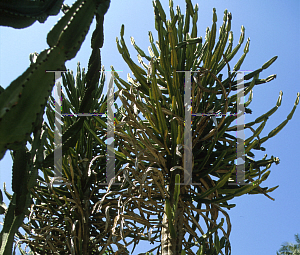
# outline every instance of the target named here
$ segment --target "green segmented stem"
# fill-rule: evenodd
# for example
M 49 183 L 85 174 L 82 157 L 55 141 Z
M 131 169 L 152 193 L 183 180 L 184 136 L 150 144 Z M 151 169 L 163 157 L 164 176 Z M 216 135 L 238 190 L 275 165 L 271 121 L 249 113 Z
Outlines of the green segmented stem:
M 57 15 L 59 12 L 63 2 L 63 0 L 46 0 L 42 1 L 18 0 L 11 0 L 7 1 L 3 0 L 4 1 L 0 1 L 0 25 L 5 26 L 16 28 L 25 28 L 33 24 L 37 19 L 41 23 L 45 22 L 49 15 Z
M 88 31 L 94 15 L 101 5 L 107 8 L 107 1 L 103 2 L 98 0 L 77 0 L 71 8 L 49 33 L 47 40 L 51 48 L 43 51 L 24 73 L 11 83 L 0 95 L 0 159 L 2 159 L 6 150 L 19 148 L 19 144 L 30 135 L 36 126 L 37 118 L 44 108 L 54 85 L 53 80 L 53 73 L 45 73 L 46 70 L 58 70 L 62 71 L 66 70 L 65 62 L 75 57 L 83 42 Z M 103 18 L 101 21 L 103 27 Z

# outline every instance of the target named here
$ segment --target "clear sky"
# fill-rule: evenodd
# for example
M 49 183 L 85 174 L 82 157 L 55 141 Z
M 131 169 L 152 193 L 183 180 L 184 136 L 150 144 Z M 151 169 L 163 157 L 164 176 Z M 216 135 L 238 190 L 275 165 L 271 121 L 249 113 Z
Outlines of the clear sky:
M 198 36 L 205 37 L 205 28 L 212 25 L 212 8 L 216 8 L 218 17 L 217 28 L 221 27 L 224 9 L 228 9 L 232 14 L 232 28 L 235 46 L 238 42 L 242 24 L 245 28 L 245 39 L 242 47 L 231 63 L 232 68 L 243 52 L 243 48 L 248 37 L 250 37 L 250 50 L 241 68 L 243 70 L 256 70 L 272 57 L 277 55 L 279 59 L 270 67 L 260 74 L 260 78 L 265 78 L 272 74 L 277 74 L 277 78 L 269 83 L 255 86 L 253 92 L 253 100 L 249 107 L 254 111 L 252 115 L 246 114 L 246 123 L 252 121 L 275 106 L 279 95 L 279 90 L 283 91 L 282 105 L 269 119 L 261 137 L 266 136 L 274 128 L 286 119 L 294 105 L 296 95 L 300 90 L 298 77 L 300 68 L 299 36 L 300 32 L 300 1 L 296 0 L 283 1 L 277 0 L 254 0 L 250 1 L 240 0 L 214 0 L 208 1 L 194 0 L 192 5 L 199 4 L 198 21 Z M 300 179 L 299 154 L 300 138 L 299 134 L 300 118 L 300 110 L 297 108 L 293 118 L 281 132 L 263 144 L 267 151 L 256 153 L 255 159 L 259 160 L 267 153 L 268 158 L 272 155 L 280 158 L 280 165 L 272 165 L 270 177 L 260 186 L 269 188 L 279 185 L 278 189 L 268 195 L 276 199 L 274 202 L 262 195 L 246 195 L 230 200 L 237 206 L 229 211 L 232 227 L 230 238 L 231 242 L 233 255 L 275 254 L 282 243 L 286 241 L 295 243 L 294 234 L 300 233 L 300 226 L 299 213 L 300 209 L 298 180 Z M 116 37 L 120 35 L 121 24 L 125 24 L 125 39 L 132 58 L 137 62 L 137 54 L 130 42 L 130 36 L 133 36 L 137 45 L 146 52 L 149 45 L 148 31 L 152 31 L 155 40 L 158 39 L 154 24 L 154 15 L 152 1 L 145 0 L 113 1 L 105 17 L 105 41 L 102 50 L 102 63 L 108 71 L 112 64 L 116 70 L 124 70 L 120 75 L 125 81 L 129 69 L 116 48 Z M 28 28 L 20 30 L 4 27 L 0 27 L 0 84 L 5 88 L 15 79 L 24 72 L 29 65 L 29 53 L 40 52 L 48 47 L 45 36 L 61 15 L 57 16 L 49 17 L 44 24 L 36 23 Z M 66 63 L 66 67 L 76 72 L 76 63 L 80 61 L 82 67 L 86 68 L 90 54 L 90 40 L 95 24 L 93 23 L 89 33 L 80 51 L 74 59 Z M 12 164 L 9 152 L 7 152 L 4 159 L 0 161 L 0 183 L 6 182 L 9 191 L 11 192 L 11 168 Z M 143 242 L 135 249 L 134 254 L 138 254 L 154 247 Z M 174 6 L 180 5 L 182 14 L 185 13 L 185 1 L 174 1 Z M 161 3 L 168 15 L 168 0 Z M 64 2 L 70 5 L 73 1 L 69 0 Z M 246 132 L 246 139 L 251 134 Z

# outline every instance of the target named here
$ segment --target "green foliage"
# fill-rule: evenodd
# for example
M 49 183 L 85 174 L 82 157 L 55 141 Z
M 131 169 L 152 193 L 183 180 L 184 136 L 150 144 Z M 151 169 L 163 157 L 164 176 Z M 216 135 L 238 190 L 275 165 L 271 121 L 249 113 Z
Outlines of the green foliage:
M 279 255 L 299 255 L 300 253 L 300 241 L 299 234 L 295 234 L 295 239 L 297 243 L 298 244 L 286 243 L 282 245 L 282 246 L 276 254 Z
M 15 235 L 22 224 L 29 207 L 30 203 L 30 191 L 34 186 L 36 182 L 37 175 L 38 169 L 33 163 L 33 159 L 41 156 L 42 152 L 38 149 L 43 141 L 41 138 L 41 130 L 37 129 L 34 133 L 34 139 L 31 144 L 32 148 L 29 153 L 24 143 L 22 148 L 16 151 L 15 151 L 13 159 L 13 170 L 12 187 L 14 194 L 12 195 L 8 194 L 4 188 L 5 193 L 10 201 L 9 207 L 5 212 L 5 218 L 3 228 L 0 234 L 0 254 L 7 255 L 11 255 Z
M 12 183 L 13 195 L 6 193 L 11 202 L 5 214 L 4 225 L 0 235 L 0 254 L 6 255 L 11 254 L 14 238 L 25 217 L 29 212 L 27 208 L 32 204 L 31 195 L 32 190 L 36 185 L 38 171 L 44 163 L 45 144 L 48 133 L 41 128 L 44 109 L 53 86 L 53 75 L 45 73 L 45 70 L 65 70 L 65 62 L 75 57 L 83 42 L 95 14 L 96 14 L 97 25 L 92 37 L 92 53 L 89 64 L 89 70 L 87 74 L 87 83 L 82 97 L 85 104 L 81 106 L 79 110 L 88 112 L 91 107 L 87 100 L 95 90 L 100 75 L 97 71 L 101 69 L 100 50 L 103 44 L 103 17 L 109 6 L 110 1 L 98 1 L 94 0 L 82 1 L 78 0 L 74 4 L 58 22 L 48 34 L 47 40 L 50 48 L 38 54 L 30 54 L 31 66 L 5 89 L 0 88 L 0 159 L 2 159 L 7 149 L 14 150 Z M 84 118 L 73 125 L 64 135 L 70 147 L 75 142 L 76 136 L 83 128 Z M 27 139 L 32 146 L 29 152 L 26 146 Z M 34 139 L 29 136 L 33 131 Z M 1 212 L 4 207 L 1 203 Z M 62 149 L 65 153 L 66 146 Z M 22 25 L 27 24 L 20 21 Z
M 11 149 L 15 150 L 19 148 L 21 143 L 29 138 L 30 134 L 37 126 L 39 116 L 43 115 L 45 106 L 53 87 L 53 73 L 45 73 L 45 70 L 58 70 L 62 71 L 66 70 L 65 62 L 75 57 L 84 40 L 94 16 L 95 10 L 103 4 L 101 0 L 87 0 L 89 1 L 77 0 L 74 4 L 50 31 L 47 37 L 47 41 L 50 47 L 39 54 L 34 63 L 32 63 L 26 71 L 9 85 L 5 90 L 1 89 L 0 100 L 0 134 L 1 138 L 0 145 L 0 159 L 2 159 L 7 149 Z M 102 47 L 103 41 L 103 29 L 99 29 L 103 24 L 103 15 L 97 15 L 97 31 L 93 37 L 92 48 L 96 41 L 101 43 L 98 47 Z M 106 11 L 109 6 L 105 5 Z
M 177 208 L 180 192 L 180 176 L 178 173 L 175 178 L 175 186 L 174 201 L 173 208 L 171 208 L 170 202 L 168 198 L 166 198 L 166 202 L 165 207 L 167 218 L 168 218 L 169 230 L 173 238 L 176 238 L 176 234 L 174 225 L 173 221 L 175 220 L 175 215 Z
M 196 246 L 199 254 L 232 254 L 229 239 L 231 228 L 229 216 L 223 207 L 230 209 L 236 205 L 228 203 L 234 197 L 247 194 L 263 194 L 272 200 L 268 194 L 279 186 L 269 189 L 258 186 L 270 175 L 269 167 L 274 163 L 278 165 L 279 159 L 273 156 L 267 159 L 267 155 L 261 160 L 254 160 L 249 156 L 254 155 L 253 150 L 266 150 L 260 145 L 280 131 L 292 117 L 299 102 L 299 92 L 293 109 L 285 121 L 264 137 L 259 137 L 268 119 L 281 104 L 282 91 L 275 107 L 252 122 L 245 124 L 254 134 L 245 140 L 246 165 L 245 170 L 246 185 L 234 185 L 235 179 L 236 138 L 230 132 L 238 130 L 233 124 L 239 100 L 232 92 L 237 90 L 237 73 L 249 51 L 249 38 L 242 55 L 231 71 L 230 62 L 243 44 L 245 29 L 242 25 L 239 43 L 233 49 L 233 35 L 231 29 L 232 14 L 225 10 L 219 38 L 216 39 L 217 12 L 213 9 L 213 26 L 207 29 L 204 42 L 197 34 L 198 5 L 193 6 L 190 0 L 186 0 L 186 16 L 182 15 L 179 7 L 174 13 L 173 0 L 169 0 L 171 21 L 167 17 L 159 1 L 153 1 L 158 41 L 154 42 L 153 35 L 149 31 L 149 56 L 137 45 L 132 37 L 131 42 L 138 53 L 139 66 L 131 59 L 124 38 L 124 24 L 116 46 L 135 77 L 124 81 L 115 72 L 115 82 L 119 90 L 114 94 L 123 102 L 115 116 L 116 167 L 117 173 L 106 189 L 103 184 L 106 180 L 106 147 L 105 143 L 107 128 L 104 117 L 68 117 L 63 119 L 62 178 L 54 177 L 53 161 L 54 147 L 54 99 L 50 96 L 46 113 L 50 124 L 43 123 L 43 130 L 38 125 L 32 145 L 30 167 L 36 171 L 28 170 L 26 174 L 36 174 L 38 169 L 42 170 L 44 177 L 38 176 L 38 185 L 29 177 L 27 188 L 31 195 L 25 205 L 19 203 L 22 214 L 15 216 L 16 193 L 25 187 L 14 187 L 15 195 L 6 194 L 11 201 L 3 228 L 13 225 L 14 230 L 2 232 L 1 240 L 7 248 L 12 243 L 14 235 L 28 244 L 31 250 L 39 254 L 47 250 L 47 254 L 61 253 L 80 254 L 97 254 L 101 248 L 111 255 L 113 243 L 121 254 L 129 253 L 126 247 L 134 241 L 133 252 L 140 239 L 161 243 L 151 251 L 160 249 L 162 254 L 194 254 L 191 248 Z M 104 78 L 98 72 L 101 66 L 100 51 L 103 41 L 103 11 L 96 14 L 97 26 L 92 38 L 92 52 L 87 73 L 79 69 L 75 78 L 68 72 L 62 76 L 67 95 L 62 95 L 62 113 L 94 112 L 103 114 L 107 106 L 107 99 L 102 97 Z M 211 121 L 209 116 L 192 116 L 192 134 L 193 171 L 189 177 L 196 185 L 177 185 L 183 180 L 184 160 L 185 115 L 184 88 L 187 77 L 177 70 L 198 71 L 192 78 L 192 113 L 220 112 L 225 115 L 220 119 Z M 84 19 L 84 10 L 93 18 L 88 6 L 97 7 L 95 3 L 77 1 L 48 35 L 49 47 L 63 43 L 66 47 L 73 43 L 68 39 L 75 30 L 75 23 L 64 27 L 73 16 Z M 253 72 L 245 75 L 244 93 L 250 97 L 245 104 L 246 113 L 252 113 L 248 107 L 252 100 L 252 90 L 255 85 L 269 82 L 277 76 L 273 75 L 259 80 L 259 74 L 276 60 L 275 56 Z M 30 221 L 24 225 L 25 237 L 17 231 L 26 214 Z M 67 52 L 61 49 L 65 59 L 77 54 L 76 45 L 74 50 Z M 15 156 L 24 160 L 26 148 L 15 152 Z M 19 104 L 16 93 L 6 102 Z M 201 216 L 208 229 L 204 231 L 199 224 Z M 14 172 L 20 171 L 21 167 L 17 162 L 14 166 Z M 3 117 L 14 108 L 8 104 L 9 112 L 2 111 Z M 227 78 L 223 78 L 223 68 L 227 68 Z M 218 229 L 224 233 L 222 237 L 218 237 Z M 53 181 L 62 181 L 57 188 Z M 86 20 L 78 26 L 87 27 Z M 112 185 L 116 179 L 121 186 Z M 12 224 L 15 218 L 19 216 L 17 224 Z M 109 8 L 106 1 L 103 8 Z M 125 238 L 132 238 L 129 244 Z M 143 58 L 150 62 L 146 65 Z M 256 128 L 252 128 L 256 124 L 261 124 Z M 139 214 L 133 211 L 138 208 Z
M 218 253 L 224 247 L 227 255 L 230 250 L 229 238 L 230 230 L 230 221 L 221 207 L 232 208 L 235 204 L 227 204 L 232 198 L 246 194 L 263 194 L 273 200 L 267 193 L 275 190 L 278 186 L 269 189 L 258 186 L 271 174 L 268 170 L 273 163 L 278 164 L 280 159 L 273 156 L 256 161 L 251 158 L 253 150 L 266 150 L 261 145 L 280 131 L 292 117 L 299 102 L 299 92 L 292 110 L 285 120 L 265 137 L 259 137 L 268 119 L 281 105 L 281 91 L 276 106 L 252 122 L 244 124 L 254 133 L 245 142 L 246 161 L 245 166 L 245 177 L 247 185 L 230 185 L 235 183 L 236 138 L 230 132 L 238 130 L 234 124 L 239 98 L 231 93 L 237 90 L 237 73 L 249 51 L 250 39 L 247 40 L 243 54 L 231 70 L 230 62 L 237 53 L 244 41 L 245 27 L 241 26 L 241 33 L 238 44 L 233 48 L 233 34 L 231 30 L 232 13 L 225 10 L 219 38 L 216 38 L 216 27 L 217 17 L 216 10 L 213 8 L 213 23 L 211 28 L 207 28 L 205 40 L 197 36 L 198 5 L 193 6 L 190 0 L 186 0 L 187 7 L 185 16 L 181 14 L 180 8 L 177 6 L 177 14 L 173 9 L 173 1 L 169 0 L 171 20 L 168 20 L 159 0 L 153 2 L 155 17 L 155 25 L 158 40 L 154 43 L 153 34 L 149 32 L 149 55 L 144 52 L 131 37 L 131 42 L 138 54 L 139 66 L 131 58 L 124 39 L 125 29 L 123 24 L 121 28 L 120 37 L 116 39 L 119 52 L 133 73 L 134 78 L 128 76 L 127 83 L 117 75 L 115 82 L 119 89 L 119 97 L 122 101 L 124 121 L 118 124 L 123 127 L 117 130 L 133 147 L 130 154 L 123 152 L 133 162 L 139 158 L 139 168 L 148 171 L 155 169 L 162 173 L 161 183 L 169 188 L 168 191 L 151 189 L 151 193 L 166 201 L 166 216 L 163 220 L 163 225 L 169 225 L 168 229 L 161 232 L 161 240 L 162 254 L 173 254 L 180 251 L 183 234 L 189 233 L 188 242 L 181 249 L 189 249 L 193 238 L 197 237 L 196 232 L 185 229 L 178 236 L 178 232 L 182 227 L 182 217 L 192 221 L 192 230 L 198 229 L 202 233 L 203 245 L 212 244 L 206 249 Z M 193 113 L 207 113 L 212 110 L 223 114 L 215 128 L 209 116 L 192 116 L 193 182 L 200 184 L 185 189 L 181 188 L 178 209 L 174 220 L 170 210 L 175 204 L 174 198 L 175 178 L 176 174 L 184 174 L 178 170 L 184 169 L 183 163 L 184 123 L 185 116 L 184 97 L 185 74 L 180 70 L 197 71 L 192 77 L 192 105 Z M 249 97 L 245 105 L 245 113 L 251 113 L 249 106 L 253 98 L 252 91 L 255 85 L 265 83 L 274 79 L 277 75 L 272 75 L 264 79 L 259 79 L 260 73 L 271 65 L 277 59 L 277 55 L 256 70 L 244 76 L 244 95 Z M 225 233 L 222 242 L 225 246 L 219 245 L 212 240 L 212 235 L 205 235 L 195 222 L 199 222 L 201 205 L 210 211 L 213 222 L 201 214 L 207 224 L 209 232 L 217 226 Z M 223 213 L 227 220 L 227 232 L 216 222 L 219 212 Z M 197 203 L 197 212 L 194 218 L 191 205 L 192 201 Z M 132 171 L 131 179 L 138 179 L 137 175 Z M 188 218 L 180 208 L 190 212 Z M 256 124 L 261 124 L 256 128 L 252 128 Z M 148 66 L 143 60 L 149 61 Z M 223 74 L 224 67 L 228 69 Z M 134 139 L 137 143 L 131 144 Z M 170 219 L 174 222 L 170 225 Z
M 44 23 L 48 17 L 48 16 L 53 15 L 57 15 L 59 12 L 62 4 L 64 0 L 43 0 L 45 1 L 38 0 L 34 1 L 26 0 L 12 0 L 8 1 L 0 1 L 0 26 L 7 26 L 15 28 L 25 28 L 32 25 L 37 19 L 40 23 Z
M 63 154 L 62 163 L 63 177 L 55 177 L 53 163 L 51 167 L 42 167 L 43 177 L 38 175 L 37 184 L 31 190 L 31 209 L 25 211 L 30 220 L 22 226 L 25 236 L 19 232 L 16 234 L 21 243 L 26 243 L 35 254 L 41 254 L 45 251 L 49 254 L 92 254 L 99 254 L 99 250 L 107 245 L 105 254 L 112 254 L 112 249 L 109 245 L 109 224 L 116 215 L 116 210 L 106 201 L 102 210 L 97 210 L 96 205 L 104 196 L 106 187 L 99 184 L 106 181 L 106 158 L 99 155 L 105 155 L 106 147 L 105 143 L 106 127 L 102 125 L 105 121 L 105 117 L 97 116 L 89 117 L 77 117 L 84 119 L 79 133 L 71 138 L 76 141 L 73 147 L 69 147 Z M 105 78 L 103 72 L 101 76 L 99 71 L 95 73 L 99 77 L 96 81 L 92 95 L 88 92 L 91 85 L 88 81 L 91 72 L 99 62 L 94 60 L 86 73 L 80 69 L 79 62 L 76 77 L 71 71 L 63 75 L 63 82 L 67 95 L 62 94 L 62 112 L 66 114 L 72 114 L 72 112 L 78 112 L 82 107 L 86 112 L 101 113 L 105 112 L 107 100 L 103 95 L 103 90 Z M 49 156 L 54 150 L 54 123 L 55 111 L 54 99 L 51 95 L 48 103 L 46 112 L 49 123 L 42 124 L 46 135 L 42 148 L 43 154 L 42 158 Z M 77 121 L 75 116 L 65 116 L 63 120 L 62 130 L 66 130 Z M 90 108 L 84 105 L 85 97 L 90 97 Z M 59 186 L 55 185 L 54 181 L 61 182 Z M 91 59 L 96 58 L 92 54 Z M 114 198 L 112 203 L 116 203 Z

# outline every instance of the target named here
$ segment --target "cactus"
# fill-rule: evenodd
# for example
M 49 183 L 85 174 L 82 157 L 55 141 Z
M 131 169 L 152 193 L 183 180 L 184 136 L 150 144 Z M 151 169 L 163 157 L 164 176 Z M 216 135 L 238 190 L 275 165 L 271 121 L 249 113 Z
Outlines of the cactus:
M 19 150 L 14 151 L 13 168 L 12 185 L 12 189 L 14 193 L 10 200 L 11 200 L 9 207 L 5 214 L 5 218 L 3 228 L 0 234 L 0 255 L 12 255 L 12 248 L 14 240 L 14 237 L 22 223 L 28 210 L 27 209 L 30 204 L 30 191 L 36 183 L 36 176 L 38 172 L 38 168 L 33 164 L 33 159 L 38 157 L 44 152 L 40 150 L 36 151 L 36 149 L 45 141 L 42 139 L 40 139 L 41 129 L 37 129 L 34 135 L 34 140 L 32 143 L 32 149 L 29 153 L 24 142 Z M 39 118 L 39 124 L 41 124 L 42 118 Z
M 273 200 L 267 193 L 274 191 L 278 186 L 269 189 L 258 186 L 271 174 L 268 170 L 273 162 L 278 164 L 279 160 L 273 157 L 256 162 L 248 156 L 251 149 L 266 150 L 260 145 L 278 133 L 292 117 L 299 102 L 300 93 L 298 93 L 293 109 L 282 123 L 263 138 L 258 137 L 265 126 L 269 116 L 273 114 L 281 104 L 281 92 L 276 106 L 253 122 L 245 124 L 245 128 L 250 128 L 254 135 L 245 140 L 245 175 L 246 185 L 231 186 L 236 178 L 236 144 L 238 139 L 228 133 L 237 130 L 237 126 L 229 127 L 235 119 L 240 102 L 236 95 L 229 96 L 230 92 L 238 90 L 237 72 L 241 66 L 249 50 L 250 39 L 246 43 L 242 55 L 232 70 L 229 63 L 241 48 L 245 35 L 245 29 L 242 25 L 240 38 L 237 45 L 233 48 L 233 34 L 231 30 L 232 14 L 225 9 L 218 40 L 216 36 L 217 11 L 213 8 L 213 25 L 206 30 L 205 42 L 201 37 L 197 37 L 197 19 L 198 5 L 193 6 L 190 0 L 186 0 L 186 15 L 182 15 L 178 6 L 176 16 L 173 7 L 173 0 L 169 1 L 171 20 L 166 20 L 166 14 L 161 5 L 160 0 L 153 1 L 158 42 L 154 44 L 152 33 L 149 32 L 150 47 L 148 56 L 131 38 L 132 46 L 137 50 L 140 67 L 131 59 L 124 37 L 124 24 L 121 28 L 120 37 L 116 39 L 119 52 L 131 70 L 134 78 L 128 76 L 128 83 L 116 75 L 115 82 L 119 89 L 119 97 L 125 110 L 121 124 L 116 122 L 116 133 L 122 133 L 122 138 L 127 142 L 119 146 L 134 166 L 129 179 L 147 186 L 146 192 L 140 191 L 140 195 L 147 194 L 150 202 L 154 197 L 161 198 L 160 203 L 152 202 L 154 214 L 163 213 L 158 218 L 160 228 L 160 245 L 157 250 L 164 254 L 192 254 L 191 247 L 203 245 L 197 254 L 218 254 L 225 247 L 225 254 L 230 254 L 231 250 L 229 239 L 231 226 L 229 216 L 221 207 L 231 208 L 236 205 L 227 203 L 234 197 L 246 194 L 262 194 Z M 252 113 L 248 107 L 252 99 L 252 90 L 255 85 L 269 82 L 277 76 L 272 75 L 264 79 L 259 79 L 259 74 L 277 59 L 276 55 L 256 70 L 244 76 L 244 92 L 245 96 L 250 93 L 248 101 L 244 103 L 246 113 Z M 184 180 L 192 180 L 193 184 L 180 187 L 179 201 L 176 211 L 176 175 L 184 170 Z M 197 71 L 191 83 L 191 95 L 186 94 L 185 75 L 181 70 Z M 212 108 L 215 113 L 222 112 L 222 117 L 217 121 L 210 121 L 210 116 L 205 116 Z M 189 113 L 203 113 L 185 120 L 186 110 L 190 107 Z M 199 223 L 200 217 L 205 221 L 207 228 L 206 235 Z M 226 217 L 227 232 L 223 217 L 220 224 L 216 223 L 221 213 Z M 227 66 L 228 78 L 222 79 L 222 69 Z M 186 143 L 187 137 L 185 132 L 187 128 L 191 130 L 191 140 Z M 186 171 L 185 166 L 191 163 L 192 172 Z M 154 180 L 159 189 L 149 188 Z M 217 228 L 225 235 L 219 240 Z M 192 157 L 187 161 L 185 156 L 192 151 Z M 260 126 L 255 129 L 251 127 L 263 121 Z M 140 170 L 145 172 L 141 183 Z M 155 171 L 155 175 L 147 176 L 148 172 Z M 158 239 L 157 236 L 148 238 L 154 241 Z M 201 232 L 202 238 L 196 233 L 196 229 Z M 206 215 L 200 211 L 205 206 Z M 260 169 L 260 163 L 264 164 L 265 169 Z M 229 146 L 225 145 L 224 140 L 229 141 Z M 149 61 L 148 66 L 143 60 Z M 141 120 L 141 114 L 146 120 Z M 192 126 L 186 126 L 189 121 Z M 217 182 L 211 176 L 217 177 Z M 147 201 L 147 211 L 150 206 Z M 212 237 L 215 232 L 215 241 Z M 136 237 L 137 242 L 141 239 Z M 229 44 L 225 49 L 228 40 Z M 186 226 L 191 223 L 191 227 Z
M 12 248 L 14 237 L 22 223 L 30 205 L 30 194 L 31 190 L 36 184 L 36 180 L 40 163 L 44 162 L 44 153 L 43 146 L 47 133 L 41 131 L 44 109 L 53 87 L 53 75 L 44 72 L 48 70 L 57 70 L 61 71 L 66 70 L 65 62 L 75 57 L 84 40 L 94 16 L 96 13 L 97 25 L 92 37 L 91 45 L 93 50 L 90 58 L 89 67 L 93 67 L 91 71 L 87 73 L 87 86 L 84 97 L 84 102 L 93 93 L 94 89 L 92 85 L 99 76 L 99 70 L 101 65 L 100 58 L 100 49 L 103 44 L 103 26 L 104 16 L 110 4 L 110 0 L 77 0 L 73 5 L 57 23 L 48 34 L 47 39 L 50 48 L 43 51 L 39 54 L 34 53 L 30 55 L 31 64 L 28 69 L 5 89 L 0 86 L 0 159 L 2 159 L 7 149 L 14 150 L 14 158 L 12 184 L 12 188 L 14 192 L 8 209 L 6 212 L 4 225 L 0 235 L 0 255 L 12 254 Z M 65 132 L 63 138 L 67 136 L 69 138 L 78 132 L 82 126 L 83 121 L 77 121 L 73 126 Z M 26 147 L 26 141 L 31 133 L 34 132 L 34 140 L 30 139 L 32 147 L 30 153 Z M 89 103 L 81 105 L 80 109 L 84 111 L 88 111 Z M 99 64 L 93 64 L 98 61 Z M 69 141 L 72 139 L 65 139 Z
M 103 17 L 109 6 L 110 0 L 77 0 L 73 5 L 57 23 L 48 34 L 47 39 L 50 48 L 41 52 L 25 72 L 15 80 L 4 90 L 0 88 L 0 159 L 2 159 L 7 149 L 15 150 L 20 148 L 20 144 L 27 139 L 37 125 L 37 119 L 40 114 L 43 114 L 46 103 L 54 85 L 53 80 L 53 73 L 45 73 L 46 70 L 66 70 L 65 62 L 75 57 L 83 42 L 91 24 L 95 13 L 99 24 L 96 27 L 103 26 Z M 96 39 L 103 42 L 103 31 Z
M 52 15 L 56 15 L 59 13 L 63 0 L 46 0 L 42 1 L 40 0 L 36 1 L 26 0 L 11 0 L 9 1 L 0 1 L 0 25 L 5 26 L 16 28 L 25 28 L 32 25 L 37 19 L 40 23 L 44 23 L 48 17 L 48 16 Z

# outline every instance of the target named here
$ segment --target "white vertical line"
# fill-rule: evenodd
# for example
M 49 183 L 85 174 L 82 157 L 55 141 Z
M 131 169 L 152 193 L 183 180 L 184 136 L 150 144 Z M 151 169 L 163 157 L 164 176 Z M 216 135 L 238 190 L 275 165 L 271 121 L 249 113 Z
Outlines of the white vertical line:
M 244 112 L 245 114 L 244 99 L 244 71 L 239 71 L 237 74 L 237 115 L 238 113 L 237 120 L 237 161 L 236 170 L 237 170 L 236 174 L 237 180 L 236 178 L 236 183 L 240 185 L 244 185 L 245 183 L 245 149 L 244 145 L 245 139 L 244 127 L 245 123 L 245 117 Z
M 191 118 L 191 71 L 185 71 L 185 92 L 184 97 L 185 115 L 185 119 L 184 140 L 184 181 L 183 185 L 190 185 L 192 181 L 192 139 Z
M 55 177 L 61 177 L 62 175 L 62 133 L 61 122 L 62 124 L 61 115 L 61 82 L 57 80 L 62 78 L 61 77 L 61 73 L 66 71 L 45 71 L 48 72 L 54 72 L 55 74 L 55 87 L 54 92 L 55 108 L 55 117 L 54 144 L 54 169 Z
M 106 177 L 107 183 L 110 183 L 111 179 L 115 177 L 115 161 L 114 140 L 114 133 L 115 129 L 114 122 L 114 114 L 115 110 L 114 103 L 114 72 L 112 71 L 108 73 L 108 77 L 107 81 L 109 81 L 109 83 L 107 87 L 107 157 L 106 172 L 107 176 Z
M 240 118 L 237 118 L 237 165 L 236 169 L 237 183 L 229 183 L 229 185 L 245 185 L 245 152 L 244 143 L 245 139 L 244 128 L 245 121 L 244 92 L 244 71 L 239 71 L 237 74 L 237 82 L 238 86 L 237 95 L 237 113 L 234 115 L 241 115 Z M 185 93 L 184 97 L 185 115 L 184 147 L 184 183 L 180 183 L 183 185 L 191 184 L 194 185 L 200 185 L 200 183 L 192 183 L 192 141 L 191 118 L 191 71 L 176 71 L 185 73 Z M 192 114 L 198 116 L 206 115 L 215 116 L 222 116 L 215 113 L 207 114 L 202 114 Z
M 55 85 L 56 91 L 55 95 L 54 93 L 55 103 L 55 123 L 54 142 L 54 167 L 55 177 L 62 177 L 62 138 L 61 117 L 61 83 L 57 81 Z
M 114 71 L 106 71 L 109 72 L 108 77 L 109 83 L 107 87 L 107 97 L 108 95 L 107 104 L 107 163 L 106 165 L 107 183 L 103 183 L 99 185 L 105 185 L 109 184 L 110 180 L 115 177 L 115 162 L 114 139 L 114 130 L 115 132 L 114 123 L 114 110 L 115 112 L 114 103 Z M 58 93 L 54 95 L 55 101 L 55 123 L 54 146 L 55 146 L 54 153 L 54 170 L 57 175 L 54 177 L 62 177 L 62 144 L 61 115 L 61 83 L 57 82 L 55 85 L 55 89 Z M 65 71 L 45 71 L 48 72 L 55 72 L 55 81 L 61 77 L 61 72 Z M 75 115 L 80 116 L 90 116 L 90 113 L 82 113 L 78 114 L 74 113 Z M 103 113 L 99 113 L 99 115 L 103 115 Z

